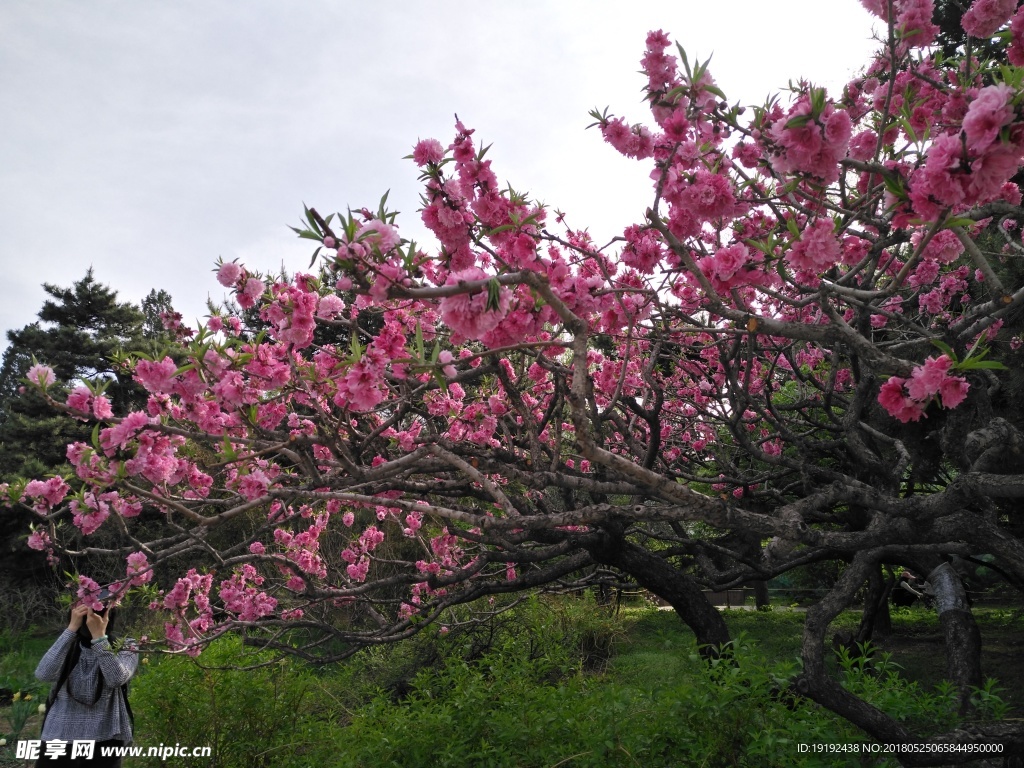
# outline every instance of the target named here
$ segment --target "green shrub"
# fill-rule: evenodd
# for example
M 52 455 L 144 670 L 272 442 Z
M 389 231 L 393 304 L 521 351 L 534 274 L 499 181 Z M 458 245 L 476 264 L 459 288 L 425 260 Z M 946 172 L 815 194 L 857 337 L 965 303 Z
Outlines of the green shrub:
M 194 765 L 206 768 L 257 768 L 261 766 L 306 766 L 321 763 L 329 766 L 336 713 L 318 678 L 294 660 L 274 661 L 272 655 L 243 649 L 239 638 L 224 638 L 212 644 L 198 662 L 184 657 L 166 657 L 151 664 L 133 681 L 131 696 L 137 728 L 135 743 L 147 748 L 160 745 L 211 746 L 213 757 L 194 760 Z M 188 760 L 176 759 L 176 765 L 192 765 Z M 152 765 L 163 764 L 153 759 Z
M 133 692 L 140 745 L 212 746 L 214 756 L 194 763 L 206 767 L 315 765 L 376 768 L 380 766 L 571 766 L 575 768 L 615 766 L 747 766 L 757 768 L 824 765 L 821 754 L 799 752 L 799 744 L 865 743 L 866 736 L 833 714 L 792 693 L 790 683 L 799 670 L 797 652 L 803 615 L 789 612 L 731 614 L 727 617 L 738 636 L 721 658 L 708 665 L 698 656 L 693 636 L 670 612 L 630 611 L 615 617 L 586 598 L 532 599 L 486 618 L 454 613 L 446 626 L 429 628 L 410 642 L 370 649 L 343 664 L 318 670 L 243 649 L 238 640 L 220 640 L 196 662 L 174 656 L 154 663 L 138 679 Z M 930 689 L 905 679 L 889 656 L 861 648 L 865 653 L 840 652 L 835 667 L 843 685 L 911 727 L 939 731 L 957 723 L 949 688 Z M 996 686 L 989 683 L 975 694 L 979 715 L 999 719 L 1007 713 Z M 828 766 L 897 765 L 876 755 L 829 755 Z M 255 663 L 264 665 L 244 672 L 230 667 Z

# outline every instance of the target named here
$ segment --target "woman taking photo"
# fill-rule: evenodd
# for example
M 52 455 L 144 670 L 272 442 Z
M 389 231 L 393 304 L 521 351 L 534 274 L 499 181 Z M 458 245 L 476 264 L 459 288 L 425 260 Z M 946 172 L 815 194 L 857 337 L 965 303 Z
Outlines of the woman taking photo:
M 137 670 L 138 658 L 134 644 L 115 652 L 112 647 L 112 606 L 97 612 L 83 603 L 72 608 L 69 625 L 41 660 L 35 672 L 37 679 L 55 684 L 49 696 L 41 736 L 44 744 L 36 766 L 121 766 L 121 757 L 102 757 L 102 747 L 131 744 L 132 738 L 132 718 L 124 687 Z M 75 741 L 95 741 L 91 759 L 73 758 Z M 56 752 L 60 755 L 55 759 L 47 756 Z M 63 747 L 47 742 L 64 742 Z

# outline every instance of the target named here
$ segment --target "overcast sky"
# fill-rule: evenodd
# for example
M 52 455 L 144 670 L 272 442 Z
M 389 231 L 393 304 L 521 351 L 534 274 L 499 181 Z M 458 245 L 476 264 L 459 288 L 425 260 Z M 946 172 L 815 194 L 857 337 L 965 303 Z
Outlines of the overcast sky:
M 644 122 L 639 63 L 648 29 L 664 29 L 695 58 L 714 54 L 710 72 L 732 101 L 755 103 L 802 76 L 838 92 L 874 51 L 872 20 L 857 0 L 582 1 L 562 0 L 493 3 L 426 0 L 382 3 L 179 0 L 172 3 L 89 0 L 3 0 L 0 7 L 0 258 L 5 284 L 0 309 L 0 331 L 32 322 L 43 301 L 42 282 L 70 285 L 93 266 L 96 278 L 136 303 L 153 288 L 165 288 L 189 323 L 206 315 L 206 298 L 224 298 L 211 270 L 218 256 L 260 269 L 305 270 L 315 245 L 297 239 L 286 225 L 300 223 L 303 201 L 325 213 L 376 204 L 389 188 L 403 234 L 421 240 L 416 167 L 405 157 L 418 138 L 452 139 L 455 113 L 487 144 L 498 178 L 567 213 L 573 227 L 587 227 L 602 244 L 640 216 L 651 197 L 648 167 L 622 158 L 587 127 L 594 106 Z

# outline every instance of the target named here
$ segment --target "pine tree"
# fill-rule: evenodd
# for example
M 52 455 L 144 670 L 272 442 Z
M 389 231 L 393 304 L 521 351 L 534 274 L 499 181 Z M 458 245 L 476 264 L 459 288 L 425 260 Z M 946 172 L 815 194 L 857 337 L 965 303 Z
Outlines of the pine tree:
M 20 393 L 22 381 L 34 360 L 49 365 L 55 372 L 59 387 L 71 387 L 81 382 L 107 383 L 106 393 L 116 408 L 126 406 L 139 392 L 129 377 L 121 377 L 111 361 L 116 352 L 138 346 L 143 341 L 145 316 L 134 304 L 118 301 L 116 291 L 96 281 L 91 267 L 84 277 L 69 288 L 48 284 L 43 285 L 48 297 L 38 314 L 39 320 L 7 334 L 10 345 L 4 354 L 0 374 L 0 478 L 46 474 L 64 462 L 64 452 L 69 438 L 82 439 L 78 433 L 84 429 L 57 417 L 38 395 Z
M 143 309 L 129 302 L 119 301 L 116 290 L 96 281 L 91 267 L 82 278 L 68 288 L 44 283 L 47 297 L 35 322 L 7 333 L 9 344 L 0 363 L 0 482 L 9 482 L 17 478 L 44 477 L 59 471 L 66 462 L 66 446 L 73 442 L 91 440 L 91 427 L 56 413 L 35 390 L 23 386 L 25 376 L 34 361 L 49 365 L 58 377 L 50 392 L 60 400 L 66 391 L 84 382 L 106 387 L 105 393 L 119 412 L 143 406 L 146 392 L 118 369 L 113 361 L 117 354 L 132 351 L 158 353 L 174 339 L 161 324 L 161 313 L 174 313 L 169 293 L 153 289 L 143 302 Z M 45 559 L 19 542 L 29 527 L 31 512 L 11 510 L 0 518 L 0 584 L 26 589 L 39 586 L 48 580 Z

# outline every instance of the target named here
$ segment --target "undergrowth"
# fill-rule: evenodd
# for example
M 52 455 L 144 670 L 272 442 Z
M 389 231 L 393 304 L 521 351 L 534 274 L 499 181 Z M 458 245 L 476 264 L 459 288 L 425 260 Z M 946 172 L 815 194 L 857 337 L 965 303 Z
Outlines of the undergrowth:
M 794 694 L 790 684 L 799 671 L 797 655 L 802 619 L 796 612 L 726 614 L 736 638 L 711 665 L 700 659 L 692 636 L 671 612 L 637 608 L 615 615 L 586 598 L 532 599 L 486 621 L 467 621 L 427 629 L 411 642 L 366 650 L 346 663 L 318 669 L 243 647 L 239 639 L 222 639 L 195 661 L 180 656 L 153 660 L 133 683 L 138 745 L 211 746 L 214 756 L 197 760 L 175 759 L 175 765 L 211 768 L 330 766 L 601 766 L 879 766 L 887 763 L 855 754 L 824 756 L 799 752 L 799 744 L 866 742 L 866 737 L 843 720 Z M 916 730 L 939 732 L 957 723 L 954 692 L 947 686 L 928 688 L 906 678 L 892 656 L 873 647 L 838 651 L 836 672 L 844 686 Z M 1008 713 L 997 686 L 991 681 L 976 693 L 977 717 L 1001 719 Z M 158 760 L 135 759 L 134 766 L 162 765 Z

